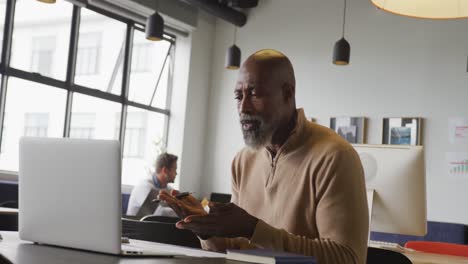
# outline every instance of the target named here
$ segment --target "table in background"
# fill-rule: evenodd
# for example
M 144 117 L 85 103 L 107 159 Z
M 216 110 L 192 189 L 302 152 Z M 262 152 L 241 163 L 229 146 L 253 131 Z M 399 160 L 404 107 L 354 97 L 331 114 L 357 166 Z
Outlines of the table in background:
M 0 208 L 0 215 L 18 215 L 18 209 L 13 208 L 1 207 Z

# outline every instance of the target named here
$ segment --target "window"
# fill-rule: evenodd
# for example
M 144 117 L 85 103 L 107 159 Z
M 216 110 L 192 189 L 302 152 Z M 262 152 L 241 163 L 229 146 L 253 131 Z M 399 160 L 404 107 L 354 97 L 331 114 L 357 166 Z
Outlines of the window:
M 48 113 L 25 113 L 25 118 L 24 116 L 25 123 L 23 136 L 37 137 L 45 137 L 47 136 L 49 117 Z
M 75 138 L 90 139 L 94 138 L 95 124 L 95 119 L 96 115 L 93 113 L 75 113 L 72 115 L 70 133 L 70 138 Z
M 51 36 L 45 37 L 36 37 L 32 39 L 33 46 L 31 58 L 31 71 L 40 73 L 43 75 L 50 75 L 53 63 L 53 59 L 55 47 L 55 37 Z
M 124 157 L 128 157 L 139 158 L 143 157 L 144 153 L 144 149 L 146 142 L 147 112 L 127 112 L 127 121 L 125 133 L 124 152 Z M 119 126 L 116 129 L 117 134 L 119 131 Z
M 153 46 L 152 43 L 137 43 L 139 44 L 134 44 L 133 50 L 133 54 L 131 70 L 133 72 L 149 72 L 151 69 L 151 64 L 153 57 L 152 50 Z
M 17 69 L 30 72 L 36 72 L 42 75 L 60 80 L 65 80 L 67 67 L 70 38 L 70 33 L 73 5 L 64 1 L 58 1 L 53 5 L 49 5 L 36 1 L 16 1 L 13 25 L 11 59 L 10 66 Z M 5 29 L 2 21 L 1 27 Z
M 136 184 L 147 176 L 150 171 L 154 171 L 154 165 L 157 155 L 165 150 L 165 137 L 164 139 L 167 121 L 167 116 L 154 112 L 148 111 L 133 107 L 128 107 L 124 148 L 124 157 L 122 167 L 122 183 L 132 185 Z M 139 152 L 138 156 L 131 154 L 135 154 Z M 134 146 L 140 146 L 137 148 Z
M 14 171 L 18 171 L 18 147 L 20 136 L 62 137 L 63 133 L 66 99 L 66 91 L 50 86 L 13 77 L 9 77 L 5 112 L 8 113 L 5 117 L 3 125 L 9 129 L 6 137 L 2 138 L 2 153 L 0 156 L 0 169 L 5 170 Z
M 0 1 L 0 23 L 3 23 L 5 20 L 6 6 L 6 2 L 7 1 L 4 0 Z M 4 26 L 0 27 L 0 56 L 1 58 L 3 43 L 3 30 Z
M 170 57 L 171 42 L 165 40 L 161 41 L 148 43 L 143 32 L 135 31 L 134 38 L 135 47 L 132 53 L 132 66 L 130 76 L 129 100 L 148 105 L 160 108 L 166 108 L 167 92 L 169 86 L 168 77 L 170 73 L 171 55 Z M 145 45 L 140 44 L 145 42 Z
M 88 131 L 92 130 L 92 135 L 88 138 L 97 139 L 119 139 L 119 134 L 114 133 L 115 126 L 120 127 L 120 121 L 121 105 L 117 103 L 89 96 L 76 93 L 74 94 L 72 111 L 71 124 L 70 137 L 78 137 L 75 131 L 72 135 L 73 128 L 82 130 L 87 127 Z M 117 112 L 118 117 L 116 120 L 115 116 Z
M 94 33 L 84 33 L 80 34 L 79 39 L 79 43 L 77 55 L 77 61 L 75 75 L 91 75 L 99 73 L 99 59 L 100 53 L 101 33 L 92 32 Z
M 46 137 L 62 137 L 66 135 L 72 138 L 95 139 L 120 139 L 121 124 L 125 130 L 125 137 L 123 151 L 122 179 L 124 184 L 134 184 L 145 177 L 154 164 L 159 149 L 164 148 L 170 112 L 165 103 L 170 90 L 172 48 L 175 40 L 167 36 L 162 42 L 154 43 L 146 40 L 141 29 L 132 22 L 109 13 L 103 14 L 82 7 L 74 6 L 67 1 L 58 1 L 53 5 L 48 5 L 35 1 L 11 1 L 13 16 L 6 17 L 6 2 L 0 0 L 0 34 L 0 38 L 7 42 L 11 42 L 11 60 L 0 68 L 0 76 L 5 76 L 3 85 L 6 89 L 5 103 L 0 105 L 0 112 L 8 113 L 4 119 L 1 143 L 0 170 L 18 171 L 18 149 L 19 139 L 23 136 Z M 73 65 L 75 70 L 74 78 L 66 80 L 66 73 Z M 132 57 L 126 60 L 124 55 L 126 50 L 132 50 Z M 127 111 L 125 124 L 121 122 L 122 110 Z M 120 96 L 123 90 L 130 95 L 128 101 Z M 78 36 L 69 33 L 74 28 L 79 28 Z M 6 27 L 3 23 L 5 19 L 11 19 L 6 22 L 14 27 Z M 69 53 L 69 46 L 76 47 L 75 51 Z M 130 43 L 131 47 L 126 49 L 125 43 Z M 78 8 L 81 12 L 73 12 L 74 8 Z M 76 58 L 69 55 L 76 53 Z M 77 46 L 69 44 L 76 42 Z
M 126 25 L 123 23 L 87 9 L 81 9 L 81 21 L 78 42 L 78 47 L 86 47 L 91 49 L 78 49 L 77 56 L 77 71 L 79 66 L 81 71 L 90 74 L 78 74 L 75 78 L 75 83 L 109 93 L 119 95 L 121 94 L 122 86 L 122 75 L 124 59 L 126 32 Z M 102 59 L 103 62 L 100 68 L 96 68 L 95 74 L 93 74 L 93 68 L 80 68 L 92 66 L 99 67 L 99 61 L 97 58 L 95 62 L 91 60 L 84 61 L 92 54 L 91 47 L 101 46 L 103 48 L 96 48 L 98 56 Z M 91 30 L 98 33 L 89 33 Z

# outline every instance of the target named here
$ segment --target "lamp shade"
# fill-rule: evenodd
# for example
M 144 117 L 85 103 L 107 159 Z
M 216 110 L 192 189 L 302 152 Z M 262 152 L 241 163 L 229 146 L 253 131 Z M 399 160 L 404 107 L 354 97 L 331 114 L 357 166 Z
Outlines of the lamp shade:
M 46 3 L 51 4 L 56 3 L 56 0 L 36 0 L 43 3 Z
M 458 0 L 387 0 L 370 0 L 377 7 L 385 11 L 396 14 L 406 16 L 418 18 L 437 19 L 445 19 L 468 18 L 468 1 Z
M 146 35 L 146 39 L 153 41 L 159 41 L 163 39 L 164 29 L 164 21 L 162 17 L 156 11 L 155 13 L 148 17 L 146 23 L 145 33 Z
M 333 59 L 333 64 L 340 65 L 348 65 L 350 60 L 350 44 L 346 40 L 345 38 L 341 38 L 340 40 L 336 42 L 334 46 Z
M 226 68 L 229 69 L 237 69 L 240 67 L 241 57 L 241 50 L 236 45 L 232 45 L 227 51 L 226 56 Z

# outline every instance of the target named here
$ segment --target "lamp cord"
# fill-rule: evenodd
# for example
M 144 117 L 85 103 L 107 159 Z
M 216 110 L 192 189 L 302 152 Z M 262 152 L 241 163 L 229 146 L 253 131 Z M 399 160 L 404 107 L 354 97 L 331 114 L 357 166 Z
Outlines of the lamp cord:
M 233 37 L 233 44 L 235 45 L 236 44 L 236 40 L 237 26 L 235 26 Z
M 344 0 L 344 6 L 343 19 L 342 34 L 342 38 L 344 38 L 345 29 L 346 17 L 346 16 L 347 0 Z

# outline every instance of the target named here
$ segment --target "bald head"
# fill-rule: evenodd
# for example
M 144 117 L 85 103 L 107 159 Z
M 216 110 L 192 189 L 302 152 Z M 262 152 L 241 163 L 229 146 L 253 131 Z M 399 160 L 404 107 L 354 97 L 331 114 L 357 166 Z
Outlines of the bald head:
M 294 116 L 296 111 L 295 104 L 295 80 L 294 71 L 290 61 L 285 55 L 278 51 L 269 49 L 254 52 L 242 65 L 239 74 L 235 90 L 235 96 L 245 141 L 248 145 L 256 148 L 274 143 L 278 131 L 284 131 L 286 127 Z
M 242 65 L 240 70 L 240 74 L 246 73 L 257 72 L 261 75 L 262 78 L 268 78 L 276 82 L 289 85 L 295 89 L 295 77 L 293 68 L 291 63 L 289 59 L 282 53 L 278 51 L 271 49 L 264 49 L 256 52 L 247 58 L 247 59 Z

